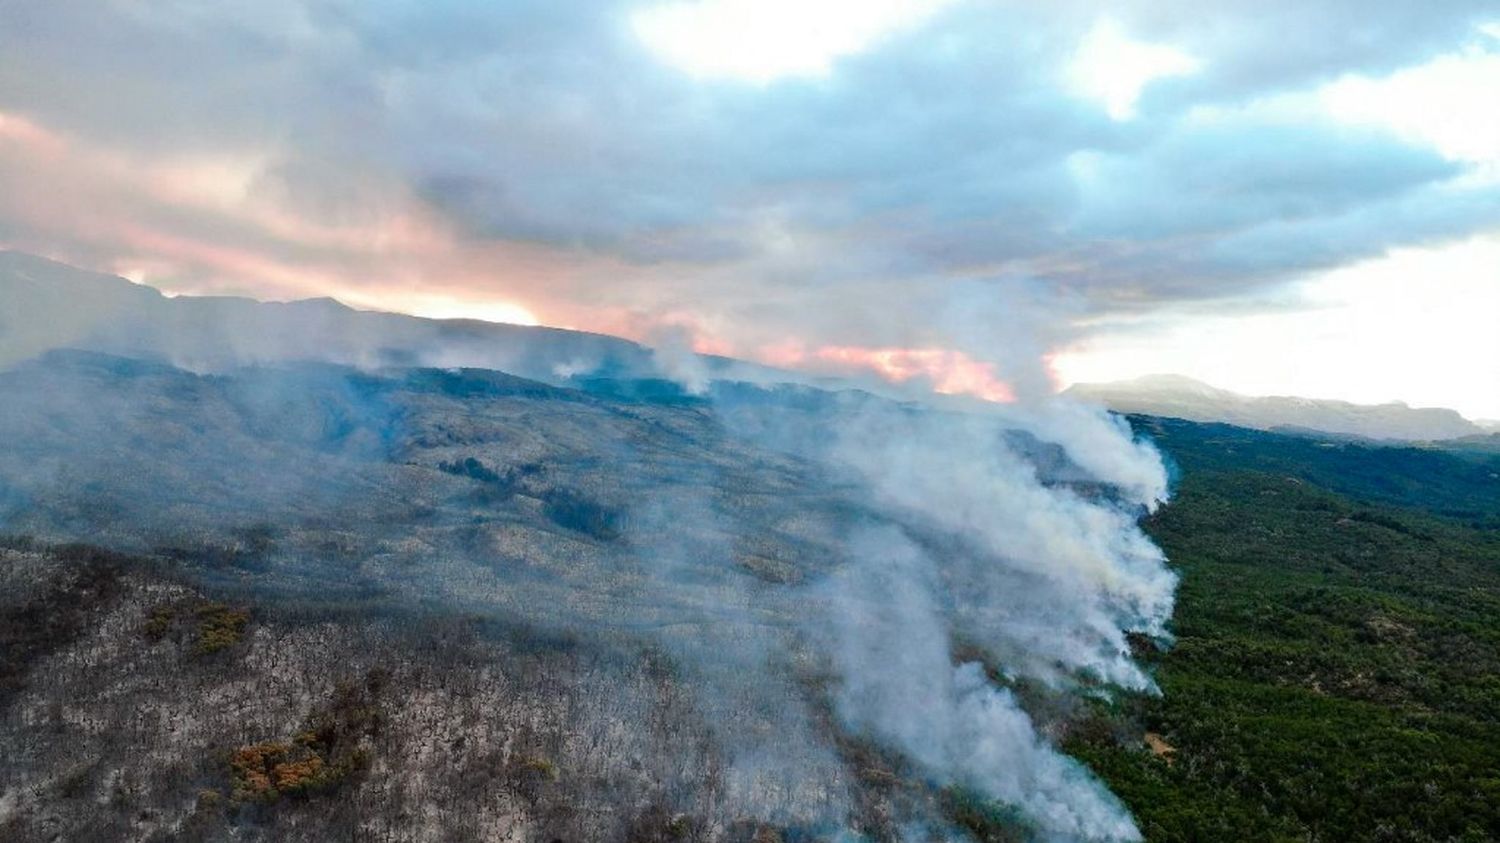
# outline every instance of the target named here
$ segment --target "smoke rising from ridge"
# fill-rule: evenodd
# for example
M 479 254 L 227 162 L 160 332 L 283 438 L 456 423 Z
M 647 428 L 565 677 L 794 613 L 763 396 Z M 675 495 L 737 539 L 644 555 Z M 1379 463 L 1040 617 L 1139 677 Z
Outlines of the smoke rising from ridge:
M 714 735 L 715 785 L 682 793 L 680 809 L 746 815 L 827 835 L 849 825 L 861 784 L 848 770 L 838 735 L 871 741 L 909 762 L 922 786 L 961 788 L 1006 806 L 1042 840 L 1131 840 L 1140 837 L 1124 807 L 1089 773 L 1051 744 L 1006 685 L 1026 679 L 1069 694 L 1154 687 L 1130 655 L 1126 632 L 1166 637 L 1176 579 L 1135 521 L 1167 497 L 1161 459 L 1118 421 L 1086 406 L 1054 401 L 1002 406 L 947 401 L 918 403 L 795 385 L 736 381 L 725 365 L 672 348 L 657 353 L 602 337 L 529 329 L 485 330 L 342 310 L 150 298 L 145 296 L 107 306 L 69 340 L 119 353 L 192 363 L 204 376 L 165 364 L 72 352 L 22 359 L 0 373 L 0 432 L 11 445 L 0 458 L 0 528 L 140 548 L 218 546 L 236 576 L 282 591 L 356 587 L 599 642 L 630 642 L 664 654 Z M 312 337 L 267 362 L 263 345 L 207 344 L 214 334 L 256 338 L 247 324 L 296 337 L 310 311 L 328 344 L 320 357 Z M 919 838 L 942 833 L 942 820 L 910 798 L 893 811 Z M 479 370 L 413 368 L 436 360 L 489 363 L 554 385 Z M 276 537 L 267 551 L 239 551 L 247 530 Z
M 1128 812 L 1089 773 L 1045 742 L 1009 692 L 991 684 L 978 663 L 955 664 L 954 642 L 977 648 L 1010 679 L 1033 679 L 1064 690 L 1100 685 L 1150 692 L 1155 683 L 1132 661 L 1126 631 L 1166 638 L 1176 581 L 1159 551 L 1139 529 L 1135 520 L 1165 499 L 1166 475 L 1155 450 L 1132 439 L 1127 428 L 1092 409 L 1061 403 L 982 414 L 942 413 L 878 401 L 852 401 L 798 433 L 782 418 L 758 433 L 858 476 L 862 490 L 893 523 L 856 526 L 845 535 L 847 563 L 816 586 L 828 609 L 811 627 L 832 654 L 842 684 L 836 700 L 844 724 L 899 749 L 940 781 L 966 786 L 1014 808 L 1049 839 L 1138 839 Z M 1048 430 L 1054 426 L 1062 432 L 1049 447 Z
M 851 548 L 857 559 L 829 582 L 834 660 L 845 680 L 838 700 L 841 717 L 853 728 L 865 730 L 901 749 L 942 782 L 961 784 L 1014 807 L 1049 838 L 1108 840 L 1138 839 L 1139 835 L 1124 808 L 1081 767 L 1041 739 L 1027 715 L 1008 691 L 994 687 L 976 662 L 954 666 L 948 626 L 939 599 L 933 561 L 896 530 L 869 530 L 852 537 Z

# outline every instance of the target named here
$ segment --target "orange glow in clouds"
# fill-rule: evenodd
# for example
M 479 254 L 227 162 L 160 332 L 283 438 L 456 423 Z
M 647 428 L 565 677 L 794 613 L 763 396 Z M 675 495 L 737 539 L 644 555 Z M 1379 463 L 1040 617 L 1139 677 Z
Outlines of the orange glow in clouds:
M 543 322 L 611 333 L 654 345 L 677 341 L 699 353 L 735 356 L 737 343 L 693 312 L 631 313 L 579 304 L 589 276 L 626 278 L 648 271 L 607 259 L 580 263 L 579 256 L 525 243 L 468 244 L 423 203 L 393 185 L 361 213 L 330 222 L 283 202 L 277 190 L 261 190 L 261 176 L 279 157 L 275 148 L 211 154 L 165 153 L 153 157 L 114 149 L 63 133 L 21 115 L 0 111 L 0 175 L 23 182 L 10 191 L 0 191 L 0 212 L 24 221 L 30 233 L 16 245 L 67 259 L 72 250 L 113 255 L 99 263 L 175 293 L 204 294 L 254 289 L 259 297 L 292 298 L 331 294 L 357 307 L 401 311 L 434 318 L 462 317 L 530 325 Z M 988 401 L 1013 402 L 1014 390 L 996 375 L 994 365 L 946 348 L 813 346 L 794 340 L 761 349 L 757 359 L 774 366 L 835 374 L 873 373 L 889 382 L 929 386 L 938 393 L 971 395 Z M 370 183 L 386 184 L 377 172 Z
M 929 382 L 936 393 L 974 396 L 988 401 L 1009 403 L 1016 399 L 1011 386 L 996 375 L 993 364 L 977 360 L 961 352 L 942 348 L 870 348 L 854 346 L 823 346 L 809 351 L 795 341 L 762 349 L 761 359 L 768 364 L 793 368 L 812 368 L 827 367 L 842 371 L 867 370 L 888 381 L 900 384 L 917 378 Z
M 119 150 L 55 130 L 25 116 L 0 109 L 0 185 L 0 217 L 21 221 L 12 247 L 95 269 L 114 271 L 173 294 L 250 293 L 265 300 L 330 295 L 362 308 L 403 311 L 436 318 L 464 317 L 536 325 L 545 293 L 565 281 L 577 262 L 526 244 L 469 244 L 456 237 L 436 213 L 380 173 L 364 174 L 372 197 L 330 220 L 290 203 L 266 174 L 274 169 L 282 151 L 271 148 L 222 153 L 167 151 L 155 154 Z
M 40 154 L 52 156 L 60 155 L 66 151 L 66 143 L 58 136 L 50 132 L 33 122 L 21 116 L 0 111 L 0 139 L 32 148 Z

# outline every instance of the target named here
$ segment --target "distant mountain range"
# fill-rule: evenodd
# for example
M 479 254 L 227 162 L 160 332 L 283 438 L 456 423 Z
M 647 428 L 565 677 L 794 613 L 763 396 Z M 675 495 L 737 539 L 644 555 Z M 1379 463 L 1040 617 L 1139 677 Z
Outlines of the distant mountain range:
M 156 289 L 115 276 L 88 271 L 22 252 L 0 250 L 0 369 L 58 347 L 153 359 L 198 372 L 220 371 L 238 366 L 312 360 L 365 367 L 410 366 L 487 368 L 555 384 L 573 384 L 585 378 L 662 378 L 690 384 L 725 378 L 753 381 L 796 379 L 756 364 L 677 349 L 652 349 L 622 338 L 580 331 L 462 319 L 430 319 L 401 314 L 355 310 L 329 297 L 278 303 L 230 296 L 166 296 Z
M 1221 422 L 1260 430 L 1307 431 L 1382 440 L 1421 441 L 1450 440 L 1484 435 L 1489 431 L 1448 408 L 1414 408 L 1399 402 L 1376 405 L 1363 405 L 1335 400 L 1277 396 L 1267 397 L 1243 396 L 1181 375 L 1150 375 L 1131 380 L 1098 384 L 1076 384 L 1065 391 L 1068 395 L 1099 402 L 1118 412 L 1180 418 L 1194 421 Z

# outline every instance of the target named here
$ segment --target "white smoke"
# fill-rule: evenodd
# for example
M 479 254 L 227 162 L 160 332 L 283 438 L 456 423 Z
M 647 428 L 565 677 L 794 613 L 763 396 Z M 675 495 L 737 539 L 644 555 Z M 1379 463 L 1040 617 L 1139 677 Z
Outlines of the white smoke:
M 665 326 L 653 331 L 647 341 L 653 347 L 652 358 L 661 376 L 678 383 L 688 395 L 704 395 L 712 379 L 707 364 L 702 356 L 693 351 L 691 333 L 679 326 Z
M 844 680 L 837 706 L 847 726 L 870 734 L 899 749 L 944 783 L 964 785 L 1017 808 L 1047 836 L 1099 840 L 1132 840 L 1140 837 L 1125 809 L 1080 766 L 1040 739 L 1031 721 L 1009 692 L 992 686 L 977 663 L 953 666 L 949 623 L 945 617 L 937 564 L 897 529 L 866 529 L 851 539 L 852 563 L 828 582 L 833 658 Z
M 997 407 L 995 413 L 1015 426 L 1063 448 L 1073 462 L 1099 482 L 1110 485 L 1133 502 L 1151 511 L 1168 498 L 1168 479 L 1159 454 L 1149 443 L 1136 440 L 1123 418 L 1103 411 L 1098 406 L 1060 397 L 1049 400 Z
M 705 451 L 655 450 L 647 445 L 690 416 L 632 419 L 660 427 L 598 425 L 620 441 L 592 442 L 595 474 L 561 479 L 566 488 L 612 488 L 634 494 L 628 538 L 642 560 L 636 574 L 605 544 L 566 567 L 574 575 L 593 563 L 622 578 L 606 593 L 580 574 L 574 601 L 542 599 L 547 583 L 519 578 L 507 584 L 523 617 L 589 629 L 607 607 L 617 623 L 651 636 L 699 679 L 704 716 L 737 755 L 728 762 L 728 796 L 768 817 L 809 817 L 845 802 L 839 785 L 806 784 L 837 781 L 839 762 L 829 746 L 817 747 L 820 721 L 787 703 L 802 693 L 786 662 L 822 657 L 837 675 L 833 700 L 841 726 L 902 753 L 936 782 L 965 787 L 1011 807 L 1043 836 L 1054 839 L 1129 840 L 1140 837 L 1124 807 L 1086 770 L 1050 745 L 1012 695 L 975 664 L 954 665 L 956 640 L 1009 678 L 1034 680 L 1060 690 L 1112 687 L 1151 691 L 1154 683 L 1131 658 L 1128 631 L 1165 638 L 1177 579 L 1136 521 L 1166 498 L 1167 478 L 1159 456 L 1117 418 L 1079 404 L 1043 399 L 1009 407 L 930 400 L 923 406 L 802 387 L 715 387 L 707 360 L 691 352 L 686 332 L 660 336 L 655 353 L 609 338 L 539 329 L 515 330 L 355 313 L 323 305 L 274 307 L 226 301 L 173 302 L 128 287 L 129 302 L 107 307 L 57 340 L 129 353 L 150 350 L 175 361 L 203 359 L 205 350 L 259 362 L 270 345 L 206 342 L 212 336 L 272 338 L 319 326 L 289 357 L 360 363 L 371 355 L 411 364 L 486 365 L 544 378 L 565 378 L 592 361 L 607 375 L 674 377 L 690 392 L 710 394 L 715 414 L 685 433 Z M 761 478 L 795 465 L 783 488 L 791 496 L 835 480 L 837 504 L 825 501 L 826 544 L 799 544 L 798 576 L 773 585 L 746 581 L 737 542 L 765 539 L 770 523 L 712 504 L 713 490 L 734 488 L 744 454 L 736 438 L 811 459 L 759 470 Z M 217 476 L 198 467 L 256 452 L 263 444 L 248 435 L 230 447 L 210 436 L 194 451 L 173 443 L 144 465 L 169 477 Z M 288 417 L 276 407 L 319 407 L 330 385 L 304 372 L 268 382 L 268 400 L 241 400 L 255 419 Z M 42 412 L 8 414 L 28 444 L 69 454 L 99 445 L 60 434 Z M 343 485 L 316 482 L 340 466 L 296 460 L 282 472 L 268 458 L 261 476 L 297 476 L 332 500 L 347 493 Z M 64 407 L 57 384 L 43 381 L 44 405 L 116 430 L 124 412 L 100 413 L 95 399 Z M 60 300 L 20 275 L 14 303 L 38 325 Z M 368 408 L 357 393 L 342 401 L 373 430 L 386 430 L 390 408 Z M 796 498 L 773 501 L 791 539 L 824 531 L 798 532 Z M 26 342 L 0 351 L 29 356 L 47 336 L 16 333 Z M 291 498 L 261 484 L 247 504 Z M 772 747 L 756 724 L 777 723 L 785 742 Z M 12 257 L 28 273 L 71 271 Z M 792 637 L 794 631 L 823 646 L 809 656 Z M 637 486 L 648 477 L 672 480 L 647 490 Z M 808 612 L 809 595 L 827 612 Z M 896 817 L 919 826 L 931 817 Z
M 1036 679 L 1060 688 L 1101 683 L 1138 690 L 1154 689 L 1151 679 L 1131 660 L 1127 630 L 1165 638 L 1176 581 L 1161 553 L 1137 527 L 1136 517 L 1165 497 L 1166 475 L 1154 451 L 1132 439 L 1126 427 L 1084 407 L 1061 405 L 991 416 L 948 414 L 870 403 L 838 420 L 829 459 L 859 474 L 880 505 L 916 533 L 890 527 L 862 529 L 849 538 L 849 563 L 822 585 L 830 611 L 820 622 L 841 680 L 836 706 L 847 728 L 869 734 L 918 763 L 940 782 L 962 785 L 1012 807 L 1049 839 L 1132 840 L 1140 836 L 1125 808 L 1090 773 L 1046 742 L 1009 692 L 991 684 L 978 664 L 954 665 L 953 640 L 978 647 L 1009 676 Z M 1043 477 L 1035 456 L 1019 453 L 1006 429 L 1021 420 L 1038 435 L 1055 429 L 1077 483 Z

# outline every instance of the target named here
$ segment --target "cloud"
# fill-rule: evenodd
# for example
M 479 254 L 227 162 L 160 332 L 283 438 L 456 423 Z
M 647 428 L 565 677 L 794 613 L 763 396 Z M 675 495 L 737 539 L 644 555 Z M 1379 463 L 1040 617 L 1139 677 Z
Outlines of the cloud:
M 1300 89 L 1327 82 L 1347 73 L 1382 73 L 1424 60 L 1465 41 L 1477 27 L 1494 18 L 1494 6 L 1484 0 L 1439 0 L 1419 6 L 1395 0 L 1319 0 L 1315 2 L 1272 0 L 1251 7 L 1225 2 L 1205 5 L 1184 0 L 1124 3 L 1111 11 L 1131 30 L 1152 41 L 1171 44 L 1205 61 L 1201 72 L 1158 91 L 1161 106 L 1192 100 L 1241 101 L 1264 95 L 1267 91 Z
M 104 268 L 129 269 L 174 289 L 343 295 L 368 306 L 467 298 L 557 324 L 648 336 L 654 325 L 690 321 L 734 354 L 794 341 L 811 348 L 938 349 L 994 366 L 997 380 L 1032 380 L 1045 353 L 1079 339 L 1099 316 L 1258 294 L 1314 269 L 1379 255 L 1391 248 L 1467 236 L 1491 226 L 1496 186 L 1470 178 L 1474 156 L 1395 121 L 1373 121 L 1352 75 L 1376 79 L 1471 44 L 1486 4 L 1313 3 L 1219 4 L 982 3 L 764 6 L 732 55 L 709 49 L 739 6 L 684 7 L 674 3 L 279 0 L 267 4 L 29 5 L 0 36 L 0 113 L 35 137 L 0 133 L 0 167 L 18 187 L 0 210 L 0 233 L 9 244 Z M 988 333 L 1019 330 L 1033 339 L 1027 362 Z M 62 144 L 37 177 L 38 135 Z M 768 33 L 784 33 L 791 53 L 763 55 Z M 1112 88 L 1078 86 L 1081 57 L 1095 82 L 1112 78 Z
M 1461 169 L 1434 152 L 1395 144 L 1387 134 L 1330 124 L 1279 124 L 1236 116 L 1180 126 L 1147 149 L 1081 158 L 1077 174 L 1089 186 L 1074 227 L 1081 235 L 1154 239 L 1242 231 L 1267 222 L 1299 223 L 1329 219 L 1348 211 L 1385 201 L 1409 191 L 1456 175 Z
M 1201 62 L 1186 52 L 1169 46 L 1143 43 L 1129 38 L 1111 18 L 1105 17 L 1098 21 L 1078 46 L 1076 55 L 1068 68 L 1070 81 L 1081 94 L 1101 101 L 1112 118 L 1121 121 L 1135 116 L 1135 105 L 1146 86 L 1157 79 L 1189 75 L 1201 69 Z
M 643 41 L 667 61 L 691 73 L 766 82 L 789 75 L 824 75 L 835 59 L 860 52 L 881 36 L 933 13 L 952 0 L 843 0 L 814 4 L 776 0 L 713 0 L 694 3 L 667 3 L 640 8 L 631 17 L 632 28 Z
M 1500 23 L 1484 42 L 1474 44 L 1459 53 L 1452 54 L 1381 77 L 1347 74 L 1318 92 L 1327 111 L 1341 121 L 1385 127 L 1414 142 L 1426 143 L 1450 159 L 1488 168 L 1488 177 L 1500 176 L 1500 120 L 1488 106 L 1500 82 Z

